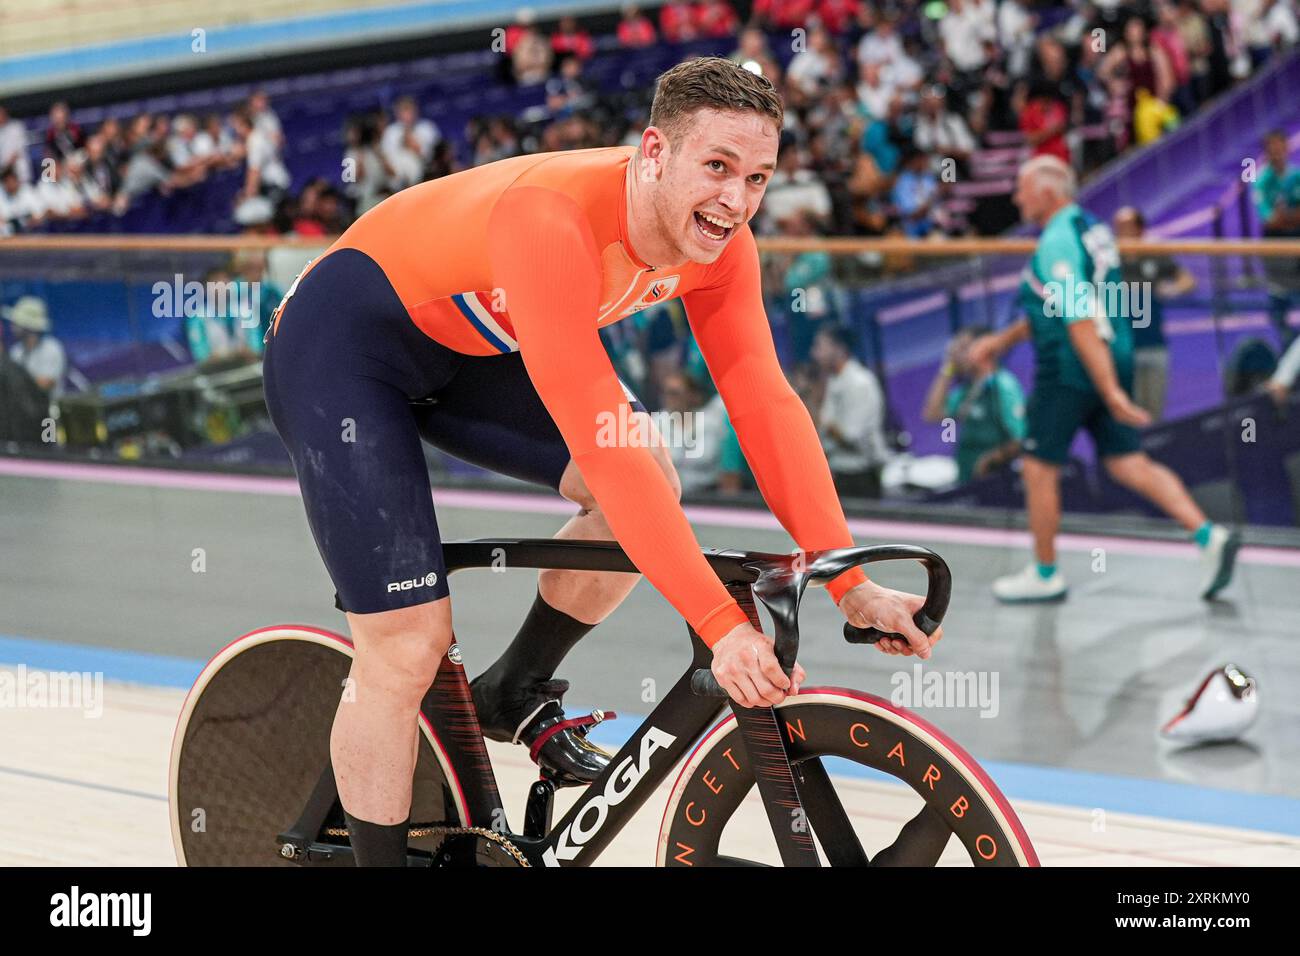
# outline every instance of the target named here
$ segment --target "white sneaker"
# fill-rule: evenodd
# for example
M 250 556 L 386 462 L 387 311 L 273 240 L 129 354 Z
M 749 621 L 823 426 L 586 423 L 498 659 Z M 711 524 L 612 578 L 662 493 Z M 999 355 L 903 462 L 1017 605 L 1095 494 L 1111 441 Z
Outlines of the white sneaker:
M 1216 523 L 1212 527 L 1208 544 L 1201 551 L 1201 559 L 1203 571 L 1201 594 L 1202 599 L 1209 600 L 1229 585 L 1233 574 L 1236 556 L 1241 544 L 1240 534 Z
M 1063 599 L 1066 595 L 1068 589 L 1064 578 L 1058 568 L 1048 579 L 1041 578 L 1035 563 L 1031 562 L 1020 572 L 998 578 L 993 582 L 992 589 L 997 600 L 1007 603 L 1024 603 L 1053 601 Z

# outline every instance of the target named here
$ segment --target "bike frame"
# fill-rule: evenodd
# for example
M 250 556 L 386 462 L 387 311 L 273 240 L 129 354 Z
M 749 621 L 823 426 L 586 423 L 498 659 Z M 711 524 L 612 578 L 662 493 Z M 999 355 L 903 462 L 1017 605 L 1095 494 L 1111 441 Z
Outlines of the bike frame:
M 534 865 L 583 866 L 591 864 L 730 705 L 734 712 L 784 865 L 820 866 L 809 827 L 790 827 L 791 814 L 805 811 L 815 826 L 824 819 L 831 828 L 842 813 L 818 760 L 806 761 L 795 774 L 772 708 L 745 709 L 724 698 L 708 673 L 712 653 L 688 624 L 693 653 L 690 666 L 563 818 L 551 826 L 552 783 L 541 779 L 532 789 L 523 833 L 502 832 Z M 910 558 L 943 565 L 930 551 L 894 546 L 788 555 L 713 549 L 703 551 L 706 560 L 758 629 L 755 594 L 773 614 L 778 658 L 788 674 L 798 648 L 797 611 L 803 589 L 812 581 L 825 581 L 851 567 L 875 560 Z M 441 741 L 465 811 L 464 825 L 501 830 L 505 812 L 480 729 L 457 645 L 453 644 L 420 708 L 434 735 Z M 472 568 L 561 569 L 636 573 L 636 567 L 615 542 L 485 539 L 443 544 L 448 574 Z M 301 859 L 333 863 L 350 862 L 350 853 L 316 843 L 316 835 L 336 798 L 332 769 L 327 766 L 299 821 L 280 838 L 302 849 Z M 947 603 L 947 582 L 938 588 L 931 563 L 931 593 L 938 603 L 937 619 Z

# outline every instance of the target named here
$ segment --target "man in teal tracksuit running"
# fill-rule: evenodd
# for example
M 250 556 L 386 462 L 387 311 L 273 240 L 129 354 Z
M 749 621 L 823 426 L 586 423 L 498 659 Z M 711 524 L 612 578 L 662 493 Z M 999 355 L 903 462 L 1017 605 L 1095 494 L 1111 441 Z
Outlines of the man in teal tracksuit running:
M 1056 565 L 1055 540 L 1060 518 L 1059 474 L 1077 430 L 1087 429 L 1110 476 L 1118 483 L 1144 497 L 1186 528 L 1201 550 L 1203 566 L 1201 597 L 1211 598 L 1230 583 L 1239 540 L 1237 533 L 1208 521 L 1177 475 L 1142 452 L 1137 428 L 1149 424 L 1151 418 L 1130 399 L 1133 370 L 1132 323 L 1144 321 L 1150 297 L 1122 282 L 1118 252 L 1110 228 L 1075 203 L 1076 182 L 1071 168 L 1055 157 L 1037 156 L 1020 167 L 1014 199 L 1024 220 L 1042 228 L 1038 245 L 1023 274 L 1019 297 L 1028 317 L 972 345 L 972 357 L 998 357 L 1020 341 L 1032 338 L 1035 354 L 1035 384 L 1028 403 L 1023 475 L 1036 560 L 1019 572 L 994 581 L 994 596 L 1005 602 L 1043 601 L 1064 598 L 1068 586 Z

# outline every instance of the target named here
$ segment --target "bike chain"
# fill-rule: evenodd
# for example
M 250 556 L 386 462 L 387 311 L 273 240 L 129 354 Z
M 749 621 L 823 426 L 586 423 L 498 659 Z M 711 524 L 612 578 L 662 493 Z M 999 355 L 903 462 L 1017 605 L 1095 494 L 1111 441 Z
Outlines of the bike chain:
M 482 837 L 498 845 L 522 867 L 531 867 L 531 864 L 522 852 L 510 841 L 495 831 L 488 828 L 479 827 L 418 825 L 408 828 L 408 839 L 431 837 L 441 837 L 442 841 L 437 844 L 433 851 L 435 855 L 447 838 L 454 836 L 469 835 Z M 325 827 L 324 832 L 328 836 L 351 837 L 348 827 Z

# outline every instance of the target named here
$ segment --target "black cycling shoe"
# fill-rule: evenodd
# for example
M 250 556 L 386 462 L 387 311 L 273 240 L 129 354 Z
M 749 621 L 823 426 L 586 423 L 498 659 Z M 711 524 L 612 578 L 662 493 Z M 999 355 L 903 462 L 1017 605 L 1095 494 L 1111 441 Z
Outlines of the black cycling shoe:
M 524 744 L 545 775 L 559 785 L 581 785 L 596 779 L 607 768 L 612 755 L 586 740 L 588 728 L 605 718 L 599 710 L 584 722 L 556 727 L 566 721 L 560 699 L 570 686 L 566 680 L 554 679 L 506 689 L 485 680 L 482 674 L 470 686 L 482 733 L 487 739 Z

